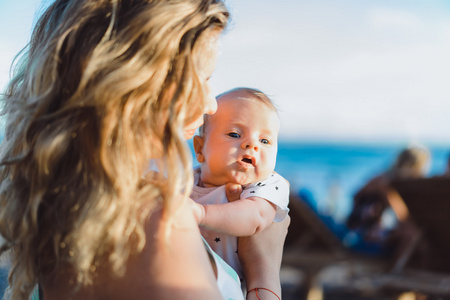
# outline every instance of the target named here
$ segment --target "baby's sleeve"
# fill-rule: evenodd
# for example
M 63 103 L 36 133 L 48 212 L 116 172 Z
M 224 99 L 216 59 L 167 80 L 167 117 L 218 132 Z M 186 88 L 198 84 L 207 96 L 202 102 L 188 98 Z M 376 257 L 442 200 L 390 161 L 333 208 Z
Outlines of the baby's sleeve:
M 241 195 L 241 199 L 253 197 L 259 197 L 265 199 L 270 202 L 276 205 L 276 214 L 273 222 L 279 222 L 283 221 L 286 217 L 289 211 L 288 205 L 289 201 L 289 184 L 283 177 L 276 173 L 272 173 L 268 178 L 262 181 L 255 183 L 251 184 L 244 189 Z

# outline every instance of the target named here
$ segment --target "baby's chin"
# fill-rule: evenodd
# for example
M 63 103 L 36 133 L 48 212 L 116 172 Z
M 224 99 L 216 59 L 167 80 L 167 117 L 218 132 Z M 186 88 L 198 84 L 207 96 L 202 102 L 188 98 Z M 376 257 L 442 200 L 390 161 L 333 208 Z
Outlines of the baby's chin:
M 235 183 L 240 185 L 244 186 L 244 187 L 248 185 L 259 181 L 267 178 L 268 177 L 261 178 L 263 177 L 255 176 L 245 176 L 241 174 L 238 174 L 242 176 L 233 176 L 233 178 L 231 178 L 229 182 Z
M 266 179 L 270 176 L 271 172 L 268 174 L 250 174 L 243 172 L 233 172 L 231 173 L 223 174 L 222 176 L 218 177 L 214 177 L 214 180 L 208 181 L 208 182 L 214 186 L 218 186 L 225 185 L 229 183 L 237 184 L 245 187 L 246 186 Z

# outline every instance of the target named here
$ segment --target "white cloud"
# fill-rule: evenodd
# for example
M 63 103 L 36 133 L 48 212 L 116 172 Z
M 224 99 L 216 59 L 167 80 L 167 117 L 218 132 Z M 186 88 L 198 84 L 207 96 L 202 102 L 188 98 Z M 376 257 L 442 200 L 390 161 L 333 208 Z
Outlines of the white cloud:
M 239 85 L 250 85 L 261 89 L 274 97 L 281 107 L 283 135 L 290 136 L 343 137 L 356 139 L 369 138 L 437 139 L 450 141 L 450 122 L 445 121 L 450 115 L 448 80 L 450 76 L 450 66 L 449 9 L 438 5 L 439 1 L 429 2 L 427 7 L 407 2 L 378 1 L 374 3 L 347 1 L 348 6 L 325 0 L 316 2 L 296 1 L 289 6 L 284 3 L 273 10 L 273 3 L 262 1 L 257 9 L 240 11 L 232 29 L 224 38 L 222 52 L 213 83 L 218 92 Z M 234 2 L 236 10 L 247 9 L 246 4 Z
M 377 27 L 387 28 L 392 30 L 398 28 L 415 29 L 421 26 L 421 22 L 419 18 L 416 14 L 402 10 L 382 7 L 378 7 L 369 12 L 368 21 L 373 25 Z
M 213 87 L 217 93 L 236 86 L 250 86 L 258 88 L 273 96 L 280 107 L 284 136 L 341 137 L 359 139 L 400 137 L 405 138 L 431 138 L 450 141 L 450 91 L 447 87 L 450 76 L 450 7 L 443 0 L 430 0 L 426 2 L 400 0 L 394 2 L 390 0 L 364 1 L 351 0 L 345 1 L 319 0 L 315 1 L 293 0 L 286 1 L 252 0 L 227 0 L 232 11 L 233 19 L 230 30 L 222 39 L 222 47 L 216 71 L 212 78 Z M 34 15 L 33 9 L 39 7 L 38 0 L 20 1 L 6 0 L 0 4 L 0 69 L 0 87 L 6 83 L 11 61 L 16 52 L 25 44 Z M 5 10 L 5 3 L 14 3 L 15 10 Z M 10 22 L 6 17 L 13 15 Z

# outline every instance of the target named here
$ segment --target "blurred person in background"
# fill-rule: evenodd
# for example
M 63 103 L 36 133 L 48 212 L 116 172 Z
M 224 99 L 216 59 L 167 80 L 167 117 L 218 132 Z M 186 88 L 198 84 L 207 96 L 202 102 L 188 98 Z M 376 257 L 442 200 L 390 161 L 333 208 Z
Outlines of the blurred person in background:
M 403 200 L 391 184 L 394 180 L 421 178 L 426 176 L 430 160 L 430 153 L 426 148 L 419 146 L 405 148 L 399 153 L 394 163 L 390 169 L 368 181 L 354 196 L 353 201 L 353 208 L 347 220 L 347 227 L 360 235 L 362 244 L 373 254 L 390 257 L 394 260 L 400 257 L 418 235 L 420 235 L 420 231 L 416 224 L 411 220 L 407 207 Z M 422 252 L 427 252 L 424 248 Z

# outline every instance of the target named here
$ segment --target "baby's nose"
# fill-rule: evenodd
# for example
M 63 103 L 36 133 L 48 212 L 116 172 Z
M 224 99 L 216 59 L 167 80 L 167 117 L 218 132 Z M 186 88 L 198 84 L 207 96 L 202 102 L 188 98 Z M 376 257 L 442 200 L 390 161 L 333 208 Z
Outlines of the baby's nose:
M 245 149 L 253 149 L 254 151 L 258 151 L 259 149 L 258 144 L 251 141 L 246 141 L 242 143 L 242 148 Z

